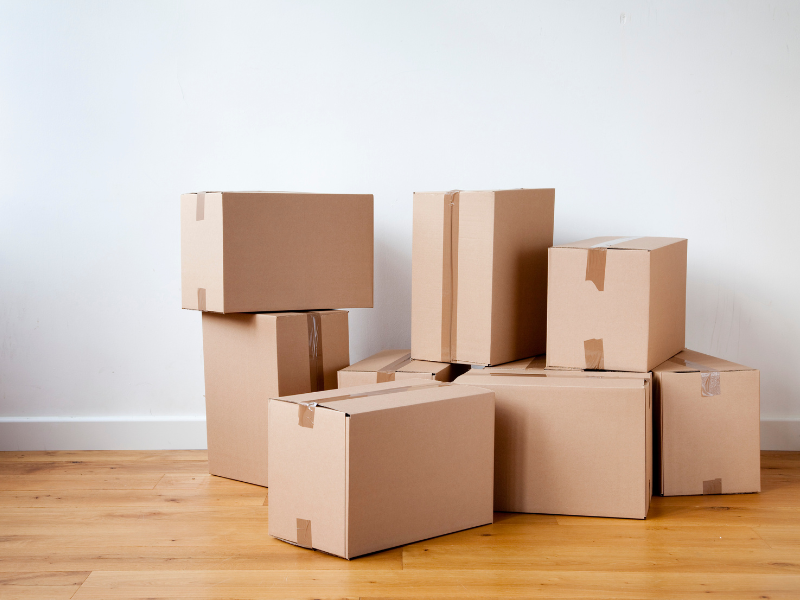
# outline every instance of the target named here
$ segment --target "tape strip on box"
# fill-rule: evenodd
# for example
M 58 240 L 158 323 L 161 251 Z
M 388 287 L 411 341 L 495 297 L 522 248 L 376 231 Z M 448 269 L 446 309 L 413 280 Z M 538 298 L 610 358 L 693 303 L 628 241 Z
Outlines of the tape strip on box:
M 325 403 L 349 399 L 391 394 L 426 388 L 447 386 L 452 385 L 449 383 L 435 381 L 430 383 L 397 387 L 350 394 L 345 394 L 328 398 L 321 399 L 321 403 Z M 300 427 L 314 428 L 314 415 L 319 403 L 315 401 L 310 402 L 302 402 L 298 403 L 298 423 Z
M 722 494 L 722 482 L 721 478 L 715 478 L 717 479 L 703 481 L 703 495 L 711 495 Z
M 297 545 L 306 548 L 312 548 L 311 520 L 297 518 L 296 522 L 297 524 Z
M 589 339 L 584 341 L 585 361 L 585 368 L 588 370 L 604 370 L 604 361 L 603 338 L 597 339 Z
M 198 310 L 202 311 L 206 311 L 206 288 L 198 288 L 197 292 L 198 306 Z
M 409 352 L 398 359 L 389 363 L 377 371 L 377 383 L 383 383 L 393 381 L 396 379 L 395 375 L 396 371 L 411 362 L 411 356 Z
M 587 255 L 587 261 L 585 281 L 592 281 L 595 285 L 598 291 L 604 291 L 604 285 L 606 265 L 607 249 L 611 246 L 637 239 L 642 236 L 633 236 L 614 239 L 609 241 L 596 244 L 588 248 Z
M 205 192 L 197 192 L 196 211 L 196 221 L 204 220 Z
M 325 390 L 323 359 L 321 321 L 321 314 L 316 312 L 309 312 L 307 315 L 307 323 L 309 354 L 310 388 L 311 392 L 321 391 Z
M 677 357 L 673 357 L 669 361 L 688 368 L 700 372 L 701 378 L 701 395 L 704 397 L 713 397 L 721 394 L 721 379 L 720 372 L 713 369 L 705 365 Z
M 458 280 L 458 250 L 459 228 L 459 191 L 452 191 L 445 194 L 444 210 L 443 261 L 443 292 L 442 315 L 442 362 L 454 362 L 457 358 L 457 302 Z

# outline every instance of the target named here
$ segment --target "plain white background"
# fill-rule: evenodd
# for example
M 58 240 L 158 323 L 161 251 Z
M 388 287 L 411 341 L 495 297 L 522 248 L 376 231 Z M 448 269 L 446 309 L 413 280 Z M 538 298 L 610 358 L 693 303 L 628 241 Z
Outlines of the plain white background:
M 762 420 L 775 426 L 765 434 L 765 446 L 800 448 L 800 337 L 797 229 L 800 203 L 800 7 L 797 2 L 462 2 L 38 2 L 0 2 L 0 416 L 0 447 L 149 447 L 201 444 L 204 408 L 200 313 L 180 310 L 179 194 L 199 190 L 285 190 L 374 193 L 376 205 L 376 308 L 351 312 L 351 358 L 355 361 L 384 348 L 409 346 L 412 191 L 556 187 L 556 244 L 594 236 L 665 235 L 689 238 L 687 346 L 762 369 Z M 58 435 L 41 427 L 64 424 Z

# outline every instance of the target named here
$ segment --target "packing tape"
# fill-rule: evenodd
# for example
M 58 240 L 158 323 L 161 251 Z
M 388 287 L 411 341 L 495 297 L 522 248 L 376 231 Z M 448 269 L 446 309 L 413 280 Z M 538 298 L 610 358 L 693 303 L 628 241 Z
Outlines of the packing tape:
M 323 391 L 325 388 L 323 361 L 321 322 L 321 314 L 316 312 L 309 312 L 307 315 L 307 322 L 309 357 L 310 387 L 310 392 Z
M 595 285 L 598 291 L 604 291 L 604 284 L 606 264 L 607 249 L 611 246 L 641 238 L 641 236 L 634 236 L 614 239 L 606 242 L 602 242 L 589 247 L 587 254 L 587 261 L 585 281 L 592 281 Z
M 297 526 L 297 531 L 296 542 L 299 547 L 312 548 L 311 521 L 309 520 L 297 518 L 296 520 Z
M 721 478 L 715 478 L 717 479 L 703 481 L 703 495 L 709 495 L 722 494 L 722 487 Z
M 604 361 L 603 338 L 597 339 L 589 339 L 584 341 L 585 361 L 585 368 L 588 370 L 604 370 Z
M 410 352 L 389 363 L 377 371 L 377 383 L 381 383 L 393 381 L 395 380 L 395 372 L 399 369 L 411 362 L 411 357 Z
M 443 249 L 444 254 L 443 267 L 442 337 L 442 362 L 454 362 L 457 358 L 457 301 L 458 281 L 459 197 L 459 190 L 445 193 Z
M 206 288 L 198 288 L 197 292 L 198 306 L 198 310 L 202 311 L 206 311 Z
M 700 372 L 701 376 L 701 396 L 706 397 L 713 397 L 721 394 L 721 379 L 720 372 L 712 369 L 702 364 L 676 357 L 673 357 L 668 361 Z
M 449 383 L 434 381 L 430 383 L 397 387 L 350 394 L 345 394 L 328 398 L 319 399 L 321 403 L 325 403 L 356 398 L 368 397 L 391 394 L 420 389 L 447 386 L 452 385 Z M 319 402 L 313 401 L 311 402 L 302 402 L 298 403 L 298 423 L 300 427 L 314 428 L 314 415 Z
M 196 213 L 196 221 L 204 220 L 204 212 L 205 196 L 205 192 L 197 192 Z

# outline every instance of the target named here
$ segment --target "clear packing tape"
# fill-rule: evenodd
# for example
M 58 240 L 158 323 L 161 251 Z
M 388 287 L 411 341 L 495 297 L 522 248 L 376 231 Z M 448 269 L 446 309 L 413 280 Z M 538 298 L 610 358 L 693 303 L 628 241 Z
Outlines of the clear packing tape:
M 696 371 L 699 371 L 701 376 L 701 395 L 704 397 L 713 397 L 721 394 L 721 381 L 720 372 L 712 369 L 705 365 L 677 357 L 673 357 L 669 361 Z
M 307 315 L 307 325 L 309 356 L 310 392 L 324 391 L 325 387 L 323 362 L 321 314 L 316 312 L 309 312 Z

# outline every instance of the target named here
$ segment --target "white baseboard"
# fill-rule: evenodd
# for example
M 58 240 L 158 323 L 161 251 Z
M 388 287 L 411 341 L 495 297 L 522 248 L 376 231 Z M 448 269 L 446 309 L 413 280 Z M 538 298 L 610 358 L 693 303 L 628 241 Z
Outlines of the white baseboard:
M 207 445 L 205 416 L 193 417 L 164 417 L 152 418 L 130 417 L 63 418 L 49 417 L 0 417 L 0 451 L 73 450 L 150 450 L 173 449 L 205 449 Z
M 762 450 L 800 451 L 800 419 L 773 419 L 773 420 L 761 420 L 761 446 Z
M 121 418 L 50 418 L 0 417 L 0 451 L 71 450 L 148 450 L 171 449 L 203 449 L 207 448 L 205 417 Z M 800 451 L 800 419 L 761 420 L 761 446 L 763 450 Z

